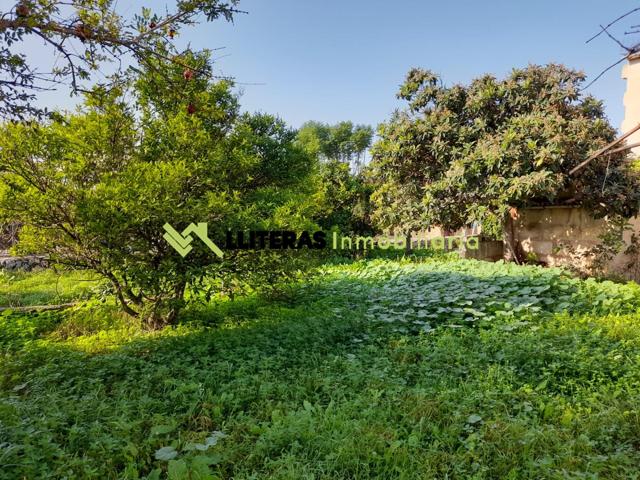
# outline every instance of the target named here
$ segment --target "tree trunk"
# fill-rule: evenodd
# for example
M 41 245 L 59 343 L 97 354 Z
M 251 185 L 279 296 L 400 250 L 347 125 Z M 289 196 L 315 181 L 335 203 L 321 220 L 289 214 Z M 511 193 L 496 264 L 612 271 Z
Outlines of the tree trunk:
M 515 243 L 515 227 L 514 220 L 509 214 L 509 231 L 506 236 L 507 240 L 507 245 L 511 253 L 513 261 L 517 264 L 521 264 L 522 262 L 519 253 L 518 249 Z
M 124 296 L 123 292 L 123 288 L 121 284 L 115 275 L 108 271 L 107 272 L 103 272 L 108 279 L 110 280 L 116 291 L 116 296 L 124 312 L 131 316 L 135 318 L 139 317 L 139 314 L 129 306 L 127 301 Z
M 153 330 L 158 330 L 168 325 L 175 324 L 184 306 L 184 295 L 186 288 L 186 281 L 180 281 L 174 285 L 173 291 L 166 295 L 160 295 L 152 299 L 150 312 L 145 317 L 144 321 L 148 329 Z

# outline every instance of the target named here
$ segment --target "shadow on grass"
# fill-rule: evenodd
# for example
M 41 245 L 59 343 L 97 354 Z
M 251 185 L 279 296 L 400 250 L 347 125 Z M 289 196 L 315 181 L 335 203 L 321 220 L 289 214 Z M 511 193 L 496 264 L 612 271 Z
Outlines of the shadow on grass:
M 218 352 L 219 356 L 263 358 L 286 350 L 292 360 L 311 349 L 318 354 L 328 354 L 342 341 L 368 327 L 382 308 L 398 314 L 397 309 L 416 307 L 432 313 L 440 309 L 439 318 L 430 319 L 433 326 L 453 320 L 464 321 L 464 314 L 459 307 L 469 305 L 492 314 L 501 308 L 517 308 L 535 303 L 543 314 L 553 312 L 558 297 L 576 294 L 576 284 L 567 285 L 555 274 L 540 274 L 541 283 L 547 283 L 544 291 L 531 293 L 531 279 L 525 275 L 496 275 L 481 277 L 453 271 L 399 271 L 391 264 L 381 263 L 381 269 L 375 271 L 375 276 L 361 276 L 357 268 L 342 274 L 315 278 L 310 282 L 291 285 L 279 299 L 268 299 L 256 294 L 230 301 L 221 301 L 208 305 L 196 305 L 184 312 L 179 326 L 152 333 L 140 331 L 130 339 L 118 336 L 118 350 L 135 355 L 137 351 L 146 358 L 181 351 L 187 353 L 201 350 L 190 348 L 194 337 L 207 339 L 207 353 Z M 74 311 L 0 315 L 0 347 L 12 353 L 23 349 L 23 355 L 43 348 L 55 356 L 55 351 L 78 350 L 92 354 L 104 349 L 90 347 L 93 339 L 98 344 L 109 344 L 107 336 L 119 330 L 132 328 L 136 322 L 127 322 L 113 307 L 95 308 Z M 575 302 L 571 305 L 573 313 L 583 313 L 588 304 Z M 432 295 L 431 302 L 424 303 L 426 295 Z M 74 341 L 75 336 L 83 336 L 82 341 Z M 466 326 L 477 325 L 469 321 Z M 36 355 L 44 359 L 48 355 Z
M 266 475 L 275 478 L 389 478 L 405 471 L 405 478 L 427 478 L 446 474 L 469 478 L 479 462 L 486 466 L 486 478 L 500 478 L 538 458 L 549 457 L 549 468 L 598 469 L 597 457 L 613 452 L 611 445 L 628 445 L 640 426 L 622 422 L 632 399 L 627 393 L 638 379 L 637 361 L 620 364 L 613 357 L 640 358 L 637 327 L 629 320 L 618 331 L 597 319 L 583 320 L 549 315 L 559 295 L 575 294 L 575 284 L 564 289 L 561 278 L 548 289 L 521 295 L 517 290 L 531 287 L 531 280 L 521 275 L 476 276 L 458 272 L 377 272 L 383 279 L 359 277 L 357 270 L 293 287 L 285 303 L 250 297 L 187 312 L 180 326 L 126 340 L 107 329 L 85 338 L 24 343 L 20 352 L 2 357 L 4 400 L 0 401 L 0 456 L 8 466 L 0 478 L 117 477 L 133 477 L 167 465 L 152 458 L 155 450 L 173 444 L 187 460 L 194 455 L 184 449 L 188 441 L 202 441 L 209 431 L 222 430 L 230 436 L 221 441 L 214 469 L 224 478 Z M 395 316 L 405 303 L 426 302 L 424 309 L 436 308 L 427 302 L 431 294 L 452 302 L 472 300 L 474 309 L 491 313 L 506 302 L 512 307 L 528 304 L 536 294 L 546 320 L 532 328 L 501 329 L 443 328 L 427 333 L 415 330 L 397 331 L 412 320 Z M 586 409 L 609 415 L 581 424 Z M 579 443 L 585 431 L 603 440 L 590 446 Z M 94 354 L 91 343 L 113 344 L 107 353 Z M 623 466 L 635 456 L 623 448 L 616 461 Z M 451 311 L 431 321 L 434 327 L 450 323 Z M 526 449 L 517 443 L 526 433 L 536 440 Z M 377 304 L 388 311 L 371 310 Z

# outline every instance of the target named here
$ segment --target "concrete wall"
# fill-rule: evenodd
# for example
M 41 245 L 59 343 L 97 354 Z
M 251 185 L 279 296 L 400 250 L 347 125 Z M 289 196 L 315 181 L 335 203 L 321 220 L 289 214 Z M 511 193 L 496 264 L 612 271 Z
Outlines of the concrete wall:
M 446 251 L 458 251 L 463 258 L 472 258 L 480 260 L 493 261 L 503 260 L 504 256 L 504 246 L 502 241 L 496 240 L 487 240 L 482 238 L 481 234 L 481 230 L 479 226 L 466 228 L 455 231 L 448 231 L 436 226 L 428 229 L 412 233 L 412 244 L 413 248 L 417 248 L 426 241 L 439 237 L 455 237 L 464 236 L 469 237 L 476 236 L 480 238 L 477 250 L 465 249 L 461 249 L 457 246 L 453 248 L 445 248 Z
M 585 209 L 571 207 L 546 207 L 521 210 L 517 219 L 508 221 L 505 230 L 505 236 L 513 239 L 514 247 L 522 254 L 550 266 L 568 266 L 586 273 L 590 270 L 593 260 L 592 249 L 602 243 L 600 236 L 607 227 L 605 219 L 593 219 Z M 619 254 L 607 264 L 606 273 L 636 279 L 636 274 L 628 271 L 627 264 L 634 259 L 623 254 Z M 640 234 L 640 219 L 635 218 L 630 221 L 633 230 L 625 232 L 623 239 L 628 246 L 632 233 Z M 505 255 L 507 259 L 513 258 L 510 249 L 506 249 Z
M 627 64 L 625 64 L 622 70 L 622 78 L 626 80 L 626 90 L 623 101 L 625 110 L 625 116 L 621 128 L 623 133 L 629 131 L 640 122 L 640 53 L 629 56 Z M 627 142 L 630 144 L 640 142 L 640 130 L 628 138 Z M 636 156 L 640 155 L 640 147 L 632 148 L 632 153 Z
M 479 260 L 494 261 L 498 261 L 504 259 L 504 243 L 500 240 L 483 240 L 481 239 L 479 243 L 479 248 L 476 250 L 472 250 L 468 249 L 461 252 L 460 254 L 462 258 L 471 258 Z

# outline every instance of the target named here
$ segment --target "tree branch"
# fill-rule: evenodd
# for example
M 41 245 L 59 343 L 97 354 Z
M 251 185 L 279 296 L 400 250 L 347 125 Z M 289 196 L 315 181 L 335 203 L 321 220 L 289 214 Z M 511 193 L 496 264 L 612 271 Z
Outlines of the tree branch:
M 613 147 L 617 145 L 626 139 L 634 133 L 640 129 L 640 122 L 632 129 L 616 139 L 595 152 L 591 155 L 584 161 L 572 169 L 569 173 L 571 176 L 577 172 L 589 163 L 603 154 Z
M 606 28 L 601 25 L 600 26 L 605 34 L 622 48 L 628 52 L 628 53 L 632 53 L 633 49 L 625 45 L 620 41 L 612 35 L 610 33 Z
M 608 24 L 606 27 L 605 26 L 603 29 L 601 25 L 602 30 L 587 40 L 586 43 L 590 43 L 590 42 L 598 37 L 603 33 L 609 28 L 621 20 L 634 13 L 638 11 L 640 11 L 640 7 L 631 10 L 617 18 Z
M 591 86 L 604 75 L 604 74 L 626 60 L 627 60 L 627 56 L 625 56 L 620 59 L 606 68 L 597 75 L 594 79 L 590 81 L 587 85 L 580 89 L 580 91 L 584 91 L 585 90 Z

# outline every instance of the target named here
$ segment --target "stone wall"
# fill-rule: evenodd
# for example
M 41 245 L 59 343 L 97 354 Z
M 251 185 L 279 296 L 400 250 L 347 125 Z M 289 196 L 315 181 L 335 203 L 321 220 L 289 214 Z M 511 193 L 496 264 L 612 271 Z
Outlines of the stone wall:
M 24 256 L 18 257 L 12 256 L 6 251 L 0 251 L 0 270 L 12 271 L 19 270 L 24 270 L 28 271 L 37 268 L 43 268 L 49 265 L 45 257 L 36 255 Z
M 517 219 L 509 220 L 505 228 L 505 238 L 512 238 L 514 247 L 519 254 L 549 266 L 567 266 L 588 273 L 593 263 L 593 255 L 589 255 L 593 248 L 603 243 L 600 237 L 607 227 L 605 219 L 593 219 L 585 209 L 572 207 L 548 207 L 520 210 Z M 636 279 L 636 273 L 628 271 L 627 264 L 633 261 L 632 257 L 619 253 L 607 264 L 605 273 Z M 635 218 L 630 221 L 633 229 L 624 233 L 625 244 L 629 246 L 632 233 L 640 234 L 640 219 Z M 505 258 L 510 260 L 513 256 L 510 248 L 505 248 Z
M 460 249 L 457 245 L 453 248 L 444 247 L 446 251 L 459 251 L 461 258 L 472 258 L 480 260 L 493 261 L 498 261 L 504 259 L 504 246 L 502 240 L 490 240 L 482 238 L 480 226 L 466 228 L 455 231 L 448 231 L 436 226 L 422 231 L 416 232 L 412 234 L 412 248 L 418 248 L 426 240 L 428 241 L 434 238 L 445 237 L 449 236 L 454 237 L 464 236 L 469 237 L 476 236 L 480 238 L 478 245 L 478 249 L 474 250 L 468 249 Z

